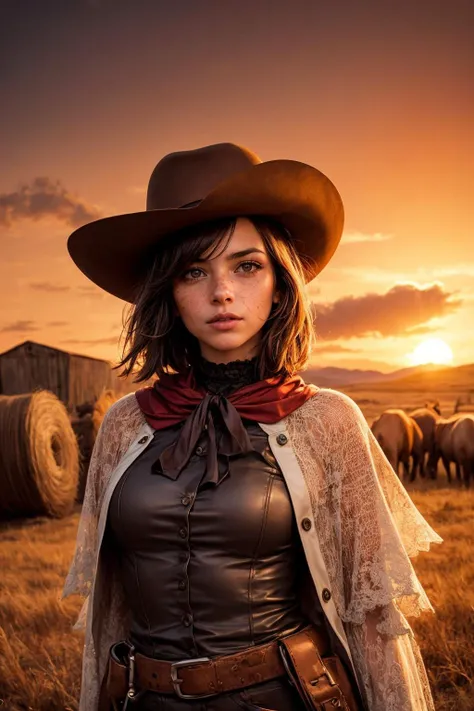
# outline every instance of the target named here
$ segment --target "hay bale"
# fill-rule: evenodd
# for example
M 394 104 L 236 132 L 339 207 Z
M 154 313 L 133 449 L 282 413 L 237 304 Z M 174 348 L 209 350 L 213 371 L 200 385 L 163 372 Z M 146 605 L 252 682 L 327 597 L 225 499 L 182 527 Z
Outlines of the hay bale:
M 54 394 L 46 390 L 38 390 L 34 392 L 11 396 L 0 395 L 0 516 L 44 514 L 59 518 L 69 513 L 73 509 L 78 481 L 79 461 L 79 451 L 77 439 L 72 429 L 66 407 Z

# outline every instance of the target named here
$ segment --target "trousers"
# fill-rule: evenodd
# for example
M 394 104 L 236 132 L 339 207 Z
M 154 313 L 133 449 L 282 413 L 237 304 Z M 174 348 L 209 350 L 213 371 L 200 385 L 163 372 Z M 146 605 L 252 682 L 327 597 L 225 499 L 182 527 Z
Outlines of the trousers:
M 224 693 L 204 699 L 184 700 L 174 696 L 161 694 L 151 691 L 146 691 L 133 703 L 128 705 L 127 711 L 283 711 L 307 711 L 298 693 L 285 676 L 274 679 L 235 691 Z

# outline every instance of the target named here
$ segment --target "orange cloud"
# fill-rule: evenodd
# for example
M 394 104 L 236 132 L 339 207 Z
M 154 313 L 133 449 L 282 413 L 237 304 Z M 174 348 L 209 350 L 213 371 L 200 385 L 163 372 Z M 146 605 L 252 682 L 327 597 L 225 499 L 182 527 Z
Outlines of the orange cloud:
M 346 338 L 378 336 L 380 337 L 410 335 L 431 330 L 425 324 L 435 317 L 442 317 L 458 309 L 463 300 L 453 298 L 453 293 L 445 291 L 441 284 L 433 284 L 425 288 L 410 284 L 398 284 L 384 294 L 370 293 L 360 297 L 344 297 L 330 304 L 314 305 L 316 332 L 319 338 L 330 340 Z
M 62 344 L 70 346 L 71 345 L 85 347 L 95 346 L 102 345 L 109 345 L 113 346 L 117 345 L 119 340 L 118 336 L 110 337 L 94 339 L 70 339 L 62 340 L 61 343 Z
M 353 232 L 344 234 L 342 241 L 342 244 L 346 244 L 366 242 L 377 242 L 386 241 L 392 239 L 393 235 L 389 234 L 381 233 L 372 233 Z
M 357 353 L 361 352 L 361 349 L 350 348 L 348 347 L 342 346 L 338 344 L 333 344 L 319 345 L 317 343 L 314 349 L 314 353 L 320 354 L 325 353 Z
M 30 288 L 38 291 L 51 292 L 55 293 L 60 292 L 69 291 L 70 287 L 66 285 L 62 285 L 54 284 L 50 282 L 33 282 L 29 284 Z
M 29 332 L 36 331 L 40 330 L 40 327 L 36 325 L 34 321 L 30 320 L 19 320 L 8 325 L 4 326 L 0 330 L 2 332 Z
M 77 227 L 87 222 L 100 218 L 102 214 L 93 206 L 88 205 L 83 201 L 69 193 L 58 181 L 54 182 L 49 177 L 37 177 L 28 185 L 22 185 L 16 192 L 0 194 L 0 226 L 9 227 L 22 219 L 30 219 L 37 221 L 47 217 L 54 217 L 68 224 L 73 227 Z

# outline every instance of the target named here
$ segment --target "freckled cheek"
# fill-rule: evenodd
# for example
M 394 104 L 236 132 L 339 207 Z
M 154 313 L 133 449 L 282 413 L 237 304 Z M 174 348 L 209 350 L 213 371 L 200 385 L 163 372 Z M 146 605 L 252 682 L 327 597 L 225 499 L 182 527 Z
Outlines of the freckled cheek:
M 174 299 L 178 310 L 181 315 L 191 315 L 196 308 L 197 301 L 195 297 L 194 298 L 188 293 L 184 291 L 176 290 L 174 293 Z
M 205 308 L 201 298 L 197 293 L 192 294 L 175 292 L 174 296 L 179 315 L 185 326 L 186 326 L 195 336 L 201 327 L 202 329 L 202 317 L 205 312 Z
M 242 303 L 247 310 L 252 313 L 257 314 L 268 311 L 271 307 L 273 292 L 273 279 L 269 279 L 259 284 L 259 288 L 256 290 L 254 285 L 250 284 L 248 289 L 245 293 L 241 293 L 241 299 Z

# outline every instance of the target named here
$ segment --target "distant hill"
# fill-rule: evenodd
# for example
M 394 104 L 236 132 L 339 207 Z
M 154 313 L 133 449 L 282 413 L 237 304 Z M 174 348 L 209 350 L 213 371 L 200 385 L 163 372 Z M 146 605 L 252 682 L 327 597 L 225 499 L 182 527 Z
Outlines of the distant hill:
M 356 385 L 362 383 L 365 385 L 380 383 L 386 383 L 408 377 L 417 377 L 419 373 L 430 373 L 441 370 L 447 370 L 443 367 L 438 365 L 429 364 L 421 366 L 415 366 L 396 370 L 386 374 L 376 370 L 371 370 L 349 369 L 336 367 L 314 368 L 303 371 L 302 375 L 307 382 L 313 383 L 322 387 L 331 387 L 352 385 Z
M 367 380 L 364 382 L 360 381 L 356 383 L 347 384 L 345 388 L 348 392 L 357 393 L 355 392 L 369 389 L 374 392 L 415 391 L 434 392 L 439 391 L 463 394 L 470 390 L 474 390 L 474 363 L 455 367 L 447 367 L 432 369 L 421 369 L 416 372 L 403 377 L 374 381 Z

